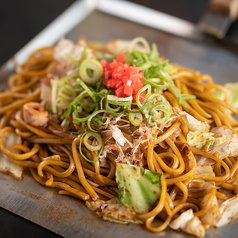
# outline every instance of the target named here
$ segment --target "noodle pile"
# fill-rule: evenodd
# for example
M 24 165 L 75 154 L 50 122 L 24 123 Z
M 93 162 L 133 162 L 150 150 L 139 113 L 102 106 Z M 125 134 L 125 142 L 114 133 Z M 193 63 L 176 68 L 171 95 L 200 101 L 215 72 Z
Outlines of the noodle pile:
M 192 209 L 194 216 L 200 219 L 202 229 L 206 229 L 216 224 L 210 224 L 205 215 L 210 212 L 214 200 L 225 201 L 238 194 L 237 172 L 238 164 L 237 155 L 229 155 L 220 160 L 218 151 L 213 153 L 188 145 L 186 140 L 190 129 L 184 112 L 188 113 L 199 121 L 208 125 L 212 128 L 219 127 L 232 130 L 232 133 L 236 133 L 238 123 L 229 111 L 238 116 L 238 110 L 229 105 L 226 91 L 222 86 L 215 84 L 209 75 L 202 75 L 198 72 L 177 65 L 173 65 L 178 71 L 171 75 L 175 85 L 181 93 L 195 95 L 196 98 L 184 99 L 184 104 L 179 104 L 175 92 L 171 87 L 161 92 L 172 107 L 173 113 L 168 121 L 153 129 L 152 137 L 145 143 L 140 145 L 142 153 L 140 161 L 136 165 L 162 174 L 161 179 L 161 189 L 160 198 L 156 205 L 147 214 L 135 214 L 135 218 L 144 222 L 147 229 L 153 232 L 158 232 L 164 230 L 175 219 L 187 210 Z M 88 163 L 79 152 L 80 136 L 69 132 L 63 126 L 59 115 L 51 114 L 47 126 L 33 126 L 25 122 L 23 118 L 23 105 L 29 102 L 40 102 L 40 80 L 47 75 L 54 75 L 54 66 L 58 64 L 54 59 L 54 46 L 35 51 L 29 58 L 26 63 L 17 68 L 17 73 L 8 80 L 9 90 L 0 93 L 1 114 L 0 150 L 9 157 L 12 162 L 29 169 L 34 179 L 42 185 L 59 189 L 59 194 L 71 196 L 84 201 L 106 201 L 119 197 L 115 175 L 117 159 L 114 153 L 107 153 L 103 161 L 98 160 L 94 163 Z M 22 143 L 6 148 L 2 139 L 6 132 L 14 133 L 22 137 Z M 209 159 L 212 173 L 196 173 L 198 158 Z M 82 152 L 91 161 L 96 160 L 98 156 L 97 152 L 89 150 L 82 145 Z M 124 136 L 128 141 L 133 141 L 136 128 L 132 126 L 129 132 L 122 131 Z M 215 97 L 215 90 L 221 90 L 226 97 L 223 101 Z M 204 230 L 192 233 L 200 237 L 204 236 Z M 153 225 L 154 220 L 160 220 L 160 225 Z M 20 153 L 12 152 L 16 148 Z M 189 232 L 186 228 L 182 229 Z

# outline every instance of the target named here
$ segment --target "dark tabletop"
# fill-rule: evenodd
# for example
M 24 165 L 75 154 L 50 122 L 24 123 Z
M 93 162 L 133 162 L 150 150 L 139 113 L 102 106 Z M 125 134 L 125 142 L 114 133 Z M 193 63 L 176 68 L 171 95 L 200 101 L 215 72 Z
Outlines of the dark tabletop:
M 21 1 L 17 0 L 9 0 L 5 1 L 1 0 L 0 3 L 0 66 L 5 62 L 53 20 L 69 6 L 76 0 L 43 0 L 39 1 L 25 0 Z M 132 0 L 132 1 L 163 12 L 176 16 L 194 23 L 198 22 L 206 8 L 208 0 L 145 0 Z M 33 238 L 47 237 L 54 238 L 59 236 L 32 223 L 1 208 L 0 209 L 0 238 L 10 238 L 35 237 Z M 238 24 L 236 21 L 229 31 L 227 37 L 223 41 L 219 41 L 219 44 L 224 45 L 229 44 L 230 41 L 237 37 L 238 39 Z

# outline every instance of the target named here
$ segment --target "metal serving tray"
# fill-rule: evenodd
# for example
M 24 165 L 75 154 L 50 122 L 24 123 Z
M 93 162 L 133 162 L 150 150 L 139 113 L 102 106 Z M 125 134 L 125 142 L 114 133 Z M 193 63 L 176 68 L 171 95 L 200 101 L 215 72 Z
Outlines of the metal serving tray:
M 4 86 L 8 76 L 13 73 L 13 69 L 18 63 L 22 63 L 30 52 L 40 47 L 55 43 L 60 37 L 64 36 L 77 42 L 79 35 L 85 35 L 89 40 L 102 41 L 106 41 L 114 39 L 131 39 L 137 36 L 143 36 L 151 43 L 156 43 L 161 55 L 173 62 L 192 69 L 198 70 L 203 73 L 210 74 L 217 83 L 233 82 L 237 81 L 238 69 L 238 49 L 226 47 L 222 47 L 209 40 L 204 39 L 202 34 L 192 24 L 157 12 L 125 1 L 78 1 L 35 38 L 2 67 L 0 71 L 0 86 Z M 0 184 L 1 188 L 0 197 L 0 206 L 61 236 L 69 238 L 83 237 L 86 238 L 93 237 L 97 238 L 106 237 L 122 237 L 126 238 L 137 237 L 161 237 L 165 236 L 178 238 L 187 237 L 193 237 L 181 232 L 175 232 L 169 229 L 163 232 L 157 234 L 146 231 L 143 226 L 134 224 L 126 225 L 116 224 L 104 221 L 99 218 L 85 207 L 84 203 L 72 198 L 66 196 L 58 195 L 56 190 L 44 187 L 35 182 L 31 177 L 28 171 L 25 171 L 24 180 L 18 181 L 7 175 L 0 173 Z M 237 237 L 238 229 L 238 222 L 234 222 L 224 227 L 217 229 L 209 229 L 206 233 L 206 237 Z M 154 21 L 160 21 L 161 17 L 166 22 L 170 21 L 172 25 L 177 24 L 175 29 L 168 28 L 160 30 L 161 26 L 158 22 L 157 26 Z M 132 8 L 137 9 L 136 13 L 132 16 L 126 12 Z M 150 16 L 154 20 L 149 22 Z M 176 27 L 179 27 L 180 32 Z

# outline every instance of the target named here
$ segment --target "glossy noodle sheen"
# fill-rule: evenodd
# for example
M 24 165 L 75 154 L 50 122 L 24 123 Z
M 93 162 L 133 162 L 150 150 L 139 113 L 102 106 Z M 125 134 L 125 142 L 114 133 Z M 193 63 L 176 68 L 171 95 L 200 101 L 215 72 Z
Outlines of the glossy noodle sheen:
M 105 160 L 106 166 L 100 166 L 99 160 L 93 164 L 86 162 L 79 152 L 78 148 L 80 140 L 80 136 L 72 134 L 63 128 L 59 116 L 51 116 L 46 126 L 37 127 L 26 123 L 23 117 L 22 106 L 28 102 L 40 102 L 40 79 L 48 74 L 54 74 L 53 67 L 57 63 L 53 58 L 54 46 L 35 51 L 29 58 L 27 62 L 17 68 L 17 73 L 10 78 L 8 83 L 9 89 L 0 93 L 0 113 L 1 117 L 0 148 L 13 162 L 29 169 L 34 179 L 42 185 L 59 189 L 59 194 L 71 196 L 84 201 L 91 200 L 96 201 L 100 199 L 105 201 L 119 196 L 115 179 L 116 164 L 114 154 L 108 153 Z M 217 190 L 216 185 L 227 189 L 234 195 L 238 193 L 238 183 L 233 184 L 238 178 L 237 171 L 238 165 L 237 158 L 232 156 L 219 160 L 219 153 L 212 154 L 188 145 L 186 140 L 189 130 L 184 118 L 179 113 L 171 115 L 171 123 L 167 127 L 155 130 L 147 148 L 141 148 L 143 155 L 139 165 L 162 174 L 162 180 L 160 199 L 150 212 L 143 214 L 136 214 L 136 218 L 144 221 L 147 229 L 153 232 L 158 232 L 163 230 L 169 225 L 171 221 L 183 212 L 191 208 L 195 216 L 202 217 L 207 211 L 214 197 L 223 200 L 229 199 L 227 195 Z M 177 65 L 173 65 L 178 71 L 171 76 L 175 85 L 184 94 L 192 94 L 197 98 L 184 100 L 184 104 L 179 104 L 174 90 L 170 87 L 162 93 L 172 107 L 177 108 L 188 113 L 200 121 L 216 127 L 224 126 L 237 130 L 238 121 L 227 111 L 229 110 L 238 116 L 238 110 L 227 104 L 227 94 L 222 86 L 214 84 L 212 78 L 208 75 L 202 75 L 198 72 Z M 197 163 L 195 157 L 199 155 L 211 159 L 214 175 L 206 174 L 195 174 Z M 14 132 L 22 138 L 22 144 L 6 148 L 3 143 L 2 139 L 5 132 Z M 97 152 L 91 151 L 83 146 L 81 151 L 91 161 L 97 160 Z M 214 92 L 216 88 L 224 92 L 225 98 L 222 102 L 214 96 Z M 204 183 L 200 180 L 213 182 L 214 186 L 209 188 L 203 188 Z M 133 139 L 133 134 L 122 132 L 129 141 Z M 155 225 L 153 223 L 156 218 L 163 222 Z M 201 205 L 202 199 L 208 194 L 205 204 Z M 17 154 L 12 151 L 17 148 L 21 153 Z

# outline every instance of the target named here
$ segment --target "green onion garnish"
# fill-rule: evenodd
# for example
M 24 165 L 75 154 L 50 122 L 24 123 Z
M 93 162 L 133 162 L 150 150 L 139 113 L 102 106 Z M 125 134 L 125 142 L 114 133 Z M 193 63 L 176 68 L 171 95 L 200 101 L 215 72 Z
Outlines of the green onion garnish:
M 79 72 L 80 78 L 86 83 L 90 85 L 92 85 L 98 82 L 101 78 L 103 74 L 103 68 L 101 64 L 97 60 L 93 59 L 85 59 L 81 64 Z
M 79 151 L 81 155 L 87 162 L 92 163 L 96 163 L 99 158 L 101 153 L 102 153 L 104 146 L 103 141 L 100 135 L 94 132 L 87 131 L 81 136 L 79 146 Z M 87 149 L 91 150 L 92 151 L 99 151 L 98 156 L 94 161 L 89 160 L 82 152 L 82 142 L 83 142 Z M 89 143 L 88 141 L 90 137 L 91 137 L 96 140 L 96 144 L 97 143 L 95 146 Z

